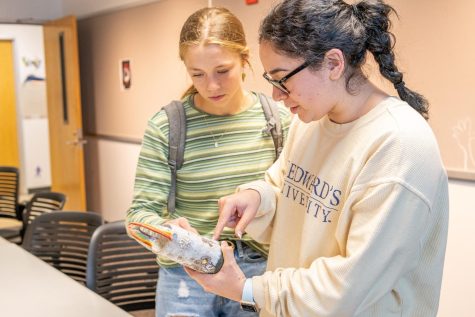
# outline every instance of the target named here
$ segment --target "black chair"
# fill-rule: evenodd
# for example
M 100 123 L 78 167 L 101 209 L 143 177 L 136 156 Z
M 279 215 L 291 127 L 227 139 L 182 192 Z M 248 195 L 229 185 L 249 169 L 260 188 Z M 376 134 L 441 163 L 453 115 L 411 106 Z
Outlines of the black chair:
M 29 202 L 27 202 L 26 206 L 23 212 L 22 221 L 22 226 L 19 228 L 13 228 L 9 230 L 4 229 L 2 233 L 3 237 L 12 242 L 19 244 L 21 243 L 25 232 L 28 225 L 38 216 L 44 213 L 49 213 L 49 212 L 62 210 L 64 206 L 66 200 L 66 196 L 62 193 L 50 192 L 40 192 L 33 195 Z
M 155 295 L 158 276 L 158 266 L 155 255 L 127 235 L 124 220 L 103 225 L 94 232 L 89 248 L 87 268 L 87 287 L 128 312 L 155 308 Z
M 95 229 L 102 225 L 103 221 L 101 215 L 89 212 L 57 211 L 50 213 L 46 213 L 38 216 L 28 225 L 23 242 L 22 247 L 39 258 L 81 283 L 85 285 L 86 279 L 87 256 L 90 240 Z
M 21 237 L 23 237 L 27 227 L 34 219 L 40 215 L 45 213 L 49 213 L 53 211 L 61 211 L 64 206 L 66 201 L 66 197 L 64 194 L 56 192 L 40 192 L 33 195 L 33 196 L 27 204 L 22 217 L 23 227 L 21 231 Z
M 19 170 L 15 167 L 4 166 L 0 166 L 0 217 L 14 218 L 15 219 L 21 220 L 21 214 L 19 208 L 18 200 L 19 188 Z

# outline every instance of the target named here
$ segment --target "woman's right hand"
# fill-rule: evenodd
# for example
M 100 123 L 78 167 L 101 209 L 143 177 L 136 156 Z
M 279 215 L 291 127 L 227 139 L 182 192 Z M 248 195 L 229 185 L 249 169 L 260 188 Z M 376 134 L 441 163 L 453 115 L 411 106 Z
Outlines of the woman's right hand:
M 219 210 L 219 218 L 213 235 L 213 239 L 218 240 L 225 226 L 226 227 L 235 228 L 235 233 L 237 237 L 241 238 L 244 231 L 247 226 L 254 218 L 260 205 L 261 199 L 259 192 L 252 189 L 247 189 L 234 194 L 223 197 L 218 200 Z

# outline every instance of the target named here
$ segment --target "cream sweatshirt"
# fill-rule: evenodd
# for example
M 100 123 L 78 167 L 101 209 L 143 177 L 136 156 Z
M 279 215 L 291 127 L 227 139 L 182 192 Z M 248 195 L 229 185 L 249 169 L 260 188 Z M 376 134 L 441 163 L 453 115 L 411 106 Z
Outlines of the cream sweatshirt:
M 258 305 L 262 308 L 261 316 L 290 316 L 295 317 L 344 316 L 436 316 L 438 307 L 448 227 L 448 183 L 436 140 L 427 122 L 405 102 L 390 96 L 359 119 L 347 124 L 335 124 L 327 118 L 306 124 L 295 118 L 291 126 L 288 139 L 281 157 L 266 173 L 265 181 L 257 181 L 240 186 L 239 190 L 252 187 L 261 194 L 261 203 L 257 216 L 245 230 L 258 241 L 271 244 L 268 262 L 268 273 L 253 278 L 253 294 Z

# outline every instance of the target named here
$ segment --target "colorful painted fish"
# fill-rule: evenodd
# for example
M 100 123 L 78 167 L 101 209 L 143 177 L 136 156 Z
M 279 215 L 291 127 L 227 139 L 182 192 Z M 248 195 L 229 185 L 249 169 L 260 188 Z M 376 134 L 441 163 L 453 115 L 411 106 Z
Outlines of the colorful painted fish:
M 180 264 L 200 272 L 213 274 L 218 272 L 221 268 L 224 261 L 219 242 L 186 230 L 176 225 L 168 224 L 154 226 L 147 224 L 133 222 L 128 224 L 128 231 L 130 235 L 145 247 L 154 253 L 158 255 L 166 257 Z

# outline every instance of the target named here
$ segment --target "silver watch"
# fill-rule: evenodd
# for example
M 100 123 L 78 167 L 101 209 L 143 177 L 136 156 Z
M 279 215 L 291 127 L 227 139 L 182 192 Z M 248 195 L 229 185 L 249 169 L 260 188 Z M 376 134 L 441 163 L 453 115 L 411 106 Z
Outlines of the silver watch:
M 241 309 L 244 311 L 251 312 L 259 312 L 259 308 L 255 302 L 253 297 L 252 290 L 252 279 L 246 279 L 244 285 L 242 294 L 242 298 L 240 302 Z
M 248 312 L 259 312 L 259 309 L 256 303 L 254 302 L 241 301 L 240 304 L 242 310 Z

